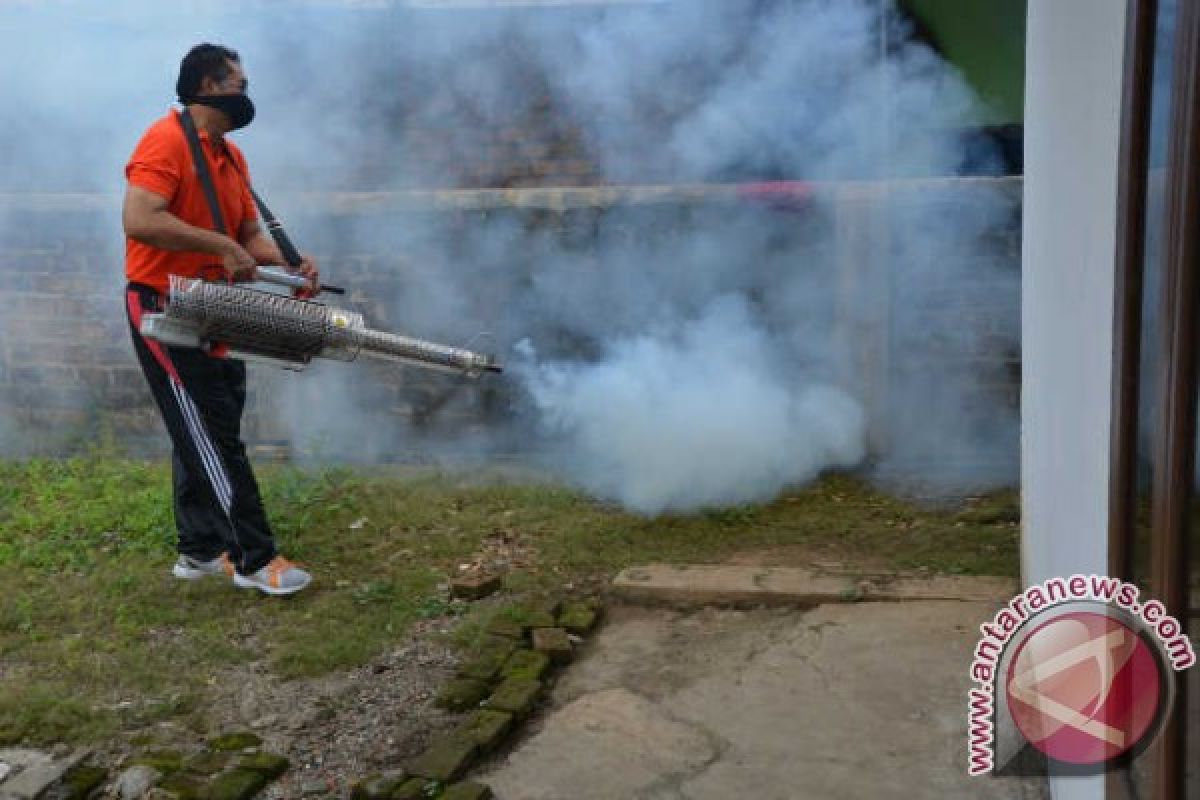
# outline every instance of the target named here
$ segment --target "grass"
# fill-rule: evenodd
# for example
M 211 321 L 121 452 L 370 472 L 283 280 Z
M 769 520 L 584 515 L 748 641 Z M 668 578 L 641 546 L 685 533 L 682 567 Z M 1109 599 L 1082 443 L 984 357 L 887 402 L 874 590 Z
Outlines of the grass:
M 313 676 L 364 663 L 407 632 L 415 620 L 457 611 L 437 588 L 495 532 L 518 531 L 536 548 L 536 562 L 507 577 L 512 591 L 540 591 L 604 576 L 633 563 L 717 561 L 748 550 L 814 555 L 854 563 L 955 573 L 1017 574 L 1016 498 L 1012 493 L 986 498 L 959 512 L 925 509 L 885 496 L 850 478 L 835 477 L 786 495 L 769 505 L 649 519 L 622 512 L 562 487 L 416 472 L 262 468 L 259 477 L 282 551 L 314 569 L 318 582 L 295 598 L 270 598 L 232 588 L 224 580 L 178 581 L 168 575 L 174 557 L 167 465 L 126 460 L 102 452 L 69 460 L 0 461 L 0 742 L 94 741 L 171 717 L 202 726 L 204 695 L 230 665 L 262 660 L 281 678 Z

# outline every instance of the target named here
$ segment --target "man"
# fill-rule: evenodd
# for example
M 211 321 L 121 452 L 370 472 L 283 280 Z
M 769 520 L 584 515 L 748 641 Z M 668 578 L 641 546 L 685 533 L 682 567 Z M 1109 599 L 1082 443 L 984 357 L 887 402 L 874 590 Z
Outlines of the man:
M 126 166 L 127 185 L 122 222 L 126 236 L 127 309 L 136 353 L 173 443 L 174 504 L 179 556 L 172 573 L 184 580 L 226 574 L 237 585 L 275 595 L 300 591 L 312 578 L 277 552 L 255 478 L 239 434 L 246 389 L 244 363 L 223 357 L 219 350 L 168 346 L 141 336 L 139 327 L 143 313 L 160 310 L 172 275 L 218 280 L 254 280 L 256 266 L 286 263 L 272 239 L 262 231 L 248 185 L 249 176 L 243 154 L 224 135 L 251 122 L 255 108 L 246 94 L 247 81 L 237 52 L 217 45 L 200 44 L 183 58 L 176 88 L 183 111 L 173 109 L 147 129 Z M 193 119 L 227 230 L 218 230 L 185 134 L 183 113 Z M 317 268 L 306 256 L 298 271 L 318 286 Z

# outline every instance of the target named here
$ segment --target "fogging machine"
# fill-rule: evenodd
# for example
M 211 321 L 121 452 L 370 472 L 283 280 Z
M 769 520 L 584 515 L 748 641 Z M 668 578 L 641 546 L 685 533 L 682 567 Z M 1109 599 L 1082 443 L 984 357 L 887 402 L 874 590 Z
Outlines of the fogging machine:
M 143 315 L 141 334 L 169 345 L 195 347 L 218 343 L 226 344 L 230 356 L 264 362 L 300 371 L 315 357 L 351 361 L 362 355 L 471 376 L 503 370 L 494 357 L 469 350 L 369 328 L 361 314 L 267 291 L 171 275 L 169 292 L 163 312 Z M 309 286 L 305 278 L 279 269 L 259 267 L 256 274 L 260 280 L 297 289 Z
M 192 347 L 224 344 L 230 355 L 248 360 L 263 361 L 294 370 L 302 370 L 315 357 L 352 361 L 361 355 L 473 376 L 503 370 L 493 357 L 468 350 L 368 328 L 361 314 L 294 297 L 237 285 L 221 284 L 173 275 L 170 279 L 169 292 L 163 312 L 144 315 L 140 328 L 142 335 L 167 344 Z M 194 121 L 186 108 L 178 114 L 211 215 L 214 229 L 223 233 L 227 231 Z M 282 226 L 243 174 L 243 177 L 270 233 L 288 266 L 298 268 L 303 260 Z M 283 269 L 261 266 L 256 271 L 256 279 L 291 288 L 295 294 L 319 292 L 344 293 L 341 288 L 327 285 L 312 287 L 304 277 Z

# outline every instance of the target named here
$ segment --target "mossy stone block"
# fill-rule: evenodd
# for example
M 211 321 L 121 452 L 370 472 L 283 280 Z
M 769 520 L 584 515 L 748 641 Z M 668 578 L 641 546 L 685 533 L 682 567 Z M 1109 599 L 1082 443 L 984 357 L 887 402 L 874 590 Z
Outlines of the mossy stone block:
M 502 655 L 505 659 L 520 646 L 520 643 L 508 637 L 490 636 L 484 638 L 477 651 L 479 653 L 497 654 Z
M 549 657 L 545 653 L 524 649 L 514 651 L 500 672 L 506 678 L 517 678 L 535 681 L 540 680 L 546 672 L 550 663 Z
M 422 778 L 411 778 L 403 783 L 394 790 L 390 796 L 391 800 L 423 800 L 427 797 L 426 788 L 429 782 Z
M 589 597 L 571 602 L 577 603 L 585 607 L 595 613 L 598 621 L 603 620 L 605 609 L 605 605 L 602 599 L 598 597 Z
M 486 709 L 482 709 L 477 711 L 454 732 L 456 738 L 469 740 L 477 745 L 481 752 L 489 752 L 500 742 L 511 727 L 514 721 L 511 713 Z
M 511 639 L 500 637 L 488 636 L 473 656 L 469 660 L 459 667 L 458 672 L 460 676 L 473 678 L 487 682 L 497 675 L 510 655 L 517 648 L 517 643 Z
M 556 621 L 556 615 L 545 608 L 531 604 L 525 605 L 511 606 L 501 610 L 498 617 L 509 620 L 521 627 L 523 636 L 533 629 L 539 627 L 549 627 L 554 625 Z
M 452 736 L 437 740 L 420 756 L 408 765 L 408 771 L 415 775 L 444 783 L 448 783 L 458 777 L 468 768 L 478 752 L 478 746 L 473 742 L 456 738 Z
M 451 785 L 441 796 L 441 800 L 491 800 L 494 796 L 489 787 L 479 783 L 466 781 Z
M 159 783 L 159 788 L 170 792 L 181 800 L 202 800 L 207 797 L 207 788 L 194 776 L 180 772 L 168 776 Z
M 259 772 L 266 776 L 269 780 L 274 780 L 284 773 L 290 766 L 289 760 L 282 756 L 266 752 L 260 752 L 243 756 L 238 762 L 238 767 Z
M 66 800 L 85 800 L 106 778 L 109 772 L 105 768 L 88 765 L 79 765 L 69 770 L 63 777 L 64 794 L 61 796 Z
M 567 633 L 563 628 L 552 627 L 554 628 L 537 628 L 532 633 L 532 642 L 534 650 L 545 653 L 555 664 L 566 664 L 572 659 L 573 649 Z
M 269 778 L 261 772 L 249 769 L 236 768 L 218 775 L 204 789 L 201 796 L 204 800 L 250 800 L 270 782 Z
M 262 744 L 261 738 L 250 732 L 234 732 L 216 736 L 210 740 L 209 745 L 213 750 L 224 751 L 239 751 L 247 748 L 258 747 Z
M 406 782 L 408 778 L 407 773 L 402 770 L 371 776 L 355 784 L 352 789 L 351 800 L 391 800 L 400 786 Z
M 531 710 L 542 688 L 540 682 L 517 678 L 509 678 L 499 685 L 484 705 L 488 709 L 507 712 L 521 718 Z
M 528 633 L 534 629 L 545 627 L 552 627 L 556 621 L 555 615 L 548 610 L 542 609 L 535 609 L 528 612 L 522 621 L 522 626 L 525 633 Z
M 135 765 L 148 766 L 165 775 L 176 772 L 183 768 L 185 762 L 184 755 L 176 750 L 152 750 L 144 753 L 134 758 L 131 763 Z
M 542 596 L 532 601 L 531 606 L 538 611 L 548 614 L 552 617 L 557 617 L 562 608 L 562 599 L 557 597 L 549 596 Z
M 184 763 L 184 770 L 203 775 L 211 775 L 221 771 L 228 765 L 233 753 L 229 751 L 204 750 L 187 758 Z
M 456 673 L 461 677 L 483 682 L 490 681 L 498 672 L 503 662 L 497 663 L 494 658 L 473 658 L 460 664 Z
M 498 614 L 491 619 L 484 631 L 491 635 L 516 640 L 522 639 L 524 635 L 524 630 L 520 622 L 503 614 Z
M 558 618 L 558 625 L 569 633 L 581 636 L 585 635 L 593 629 L 597 621 L 597 613 L 586 604 L 579 602 L 572 602 L 565 605 Z
M 436 706 L 452 711 L 461 711 L 476 707 L 487 696 L 489 689 L 488 682 L 472 678 L 457 678 L 446 683 L 441 689 L 436 699 Z

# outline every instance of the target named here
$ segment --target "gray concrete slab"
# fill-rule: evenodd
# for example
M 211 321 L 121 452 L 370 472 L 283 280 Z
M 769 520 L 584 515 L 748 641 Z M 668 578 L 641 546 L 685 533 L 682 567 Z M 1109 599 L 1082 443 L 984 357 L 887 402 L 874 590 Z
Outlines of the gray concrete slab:
M 624 569 L 613 581 L 615 595 L 632 603 L 650 603 L 680 608 L 696 608 L 714 604 L 742 606 L 813 606 L 825 603 L 869 601 L 901 602 L 906 601 L 955 600 L 1004 603 L 1018 591 L 1015 581 L 1005 578 L 968 576 L 928 576 L 881 574 L 854 574 L 842 569 L 831 570 L 747 565 L 645 565 Z
M 980 624 L 994 612 L 993 603 L 922 601 L 899 604 L 835 604 L 801 612 L 795 609 L 674 611 L 625 607 L 613 609 L 609 621 L 552 691 L 552 708 L 533 723 L 524 740 L 480 775 L 501 800 L 828 800 L 872 798 L 974 798 L 1002 800 L 1042 797 L 1040 782 L 969 778 L 966 774 L 966 698 L 969 662 Z

